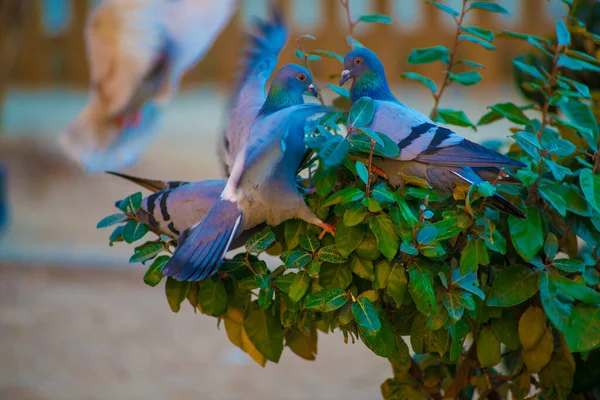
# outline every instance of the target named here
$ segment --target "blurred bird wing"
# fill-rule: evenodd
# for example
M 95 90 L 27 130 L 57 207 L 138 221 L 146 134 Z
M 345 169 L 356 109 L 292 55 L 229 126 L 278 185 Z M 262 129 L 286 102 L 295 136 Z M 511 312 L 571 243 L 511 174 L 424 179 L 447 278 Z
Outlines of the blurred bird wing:
M 169 0 L 107 0 L 100 3 L 92 12 L 88 20 L 86 30 L 86 38 L 93 90 L 102 100 L 109 115 L 118 112 L 128 105 L 139 86 L 155 66 L 166 46 L 166 38 L 163 20 L 168 6 Z
M 224 192 L 225 197 L 230 199 L 234 197 L 238 200 L 248 193 L 258 189 L 275 171 L 278 165 L 283 159 L 286 149 L 287 136 L 291 134 L 304 134 L 304 126 L 308 118 L 319 113 L 326 112 L 328 108 L 315 104 L 302 104 L 283 109 L 265 117 L 258 118 L 251 130 L 249 141 L 239 153 L 237 157 L 230 177 Z
M 255 21 L 256 33 L 248 35 L 248 43 L 245 49 L 245 54 L 240 69 L 237 86 L 232 99 L 228 125 L 223 134 L 221 146 L 221 156 L 225 165 L 231 167 L 239 151 L 248 138 L 249 134 L 248 128 L 266 99 L 265 90 L 266 84 L 277 64 L 279 55 L 285 46 L 289 37 L 289 28 L 285 24 L 279 10 L 274 8 L 268 21 Z
M 465 166 L 476 167 L 521 168 L 526 166 L 522 163 L 501 154 L 497 153 L 469 140 L 464 139 L 463 141 L 455 145 L 447 147 L 431 148 L 425 152 L 416 157 L 415 161 L 431 164 L 454 167 Z

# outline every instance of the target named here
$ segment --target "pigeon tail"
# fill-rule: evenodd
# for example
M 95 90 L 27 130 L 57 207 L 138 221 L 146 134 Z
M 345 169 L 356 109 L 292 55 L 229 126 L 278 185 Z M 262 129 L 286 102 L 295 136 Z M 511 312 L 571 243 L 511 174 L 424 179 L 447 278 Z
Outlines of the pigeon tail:
M 239 210 L 236 202 L 221 198 L 210 210 L 204 219 L 199 223 L 182 233 L 178 241 L 178 246 L 174 254 L 163 269 L 163 274 L 180 281 L 199 281 L 210 277 L 217 272 L 226 253 L 229 249 L 233 240 L 241 229 L 243 225 L 243 213 Z

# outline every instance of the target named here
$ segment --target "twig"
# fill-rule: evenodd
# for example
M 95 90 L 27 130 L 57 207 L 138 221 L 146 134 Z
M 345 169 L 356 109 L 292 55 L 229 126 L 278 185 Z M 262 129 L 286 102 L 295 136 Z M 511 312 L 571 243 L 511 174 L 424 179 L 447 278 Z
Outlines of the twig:
M 304 38 L 305 39 L 305 35 L 301 37 L 296 40 L 300 51 L 302 52 L 304 56 L 304 60 L 306 67 L 313 78 L 313 85 L 314 83 L 314 75 L 308 57 L 311 54 L 308 54 L 305 50 L 303 42 Z M 321 104 L 321 105 L 325 105 L 325 103 L 322 98 L 321 92 L 321 88 L 317 88 L 318 98 L 318 99 Z
M 370 189 L 372 169 L 372 161 L 374 149 L 376 143 L 375 140 L 371 140 L 369 155 L 368 162 L 367 168 L 368 166 L 368 177 L 366 185 L 366 196 L 370 198 L 370 195 L 371 189 Z
M 361 21 L 353 21 L 351 17 L 350 7 L 349 2 L 349 0 L 340 0 L 341 5 L 345 8 L 346 12 L 347 20 L 349 29 L 349 33 L 350 37 L 353 37 L 353 33 L 355 26 Z M 353 42 L 349 44 L 353 49 L 354 47 L 354 42 Z
M 452 69 L 455 65 L 455 57 L 459 44 L 459 38 L 462 28 L 463 19 L 470 9 L 467 6 L 467 0 L 463 0 L 462 10 L 458 18 L 454 18 L 457 25 L 453 46 L 450 53 L 448 66 L 445 72 L 445 76 L 442 84 L 440 88 L 437 93 L 433 93 L 433 95 L 435 102 L 432 110 L 429 117 L 433 119 L 437 116 L 437 112 L 440 100 L 446 88 L 450 82 L 450 74 Z

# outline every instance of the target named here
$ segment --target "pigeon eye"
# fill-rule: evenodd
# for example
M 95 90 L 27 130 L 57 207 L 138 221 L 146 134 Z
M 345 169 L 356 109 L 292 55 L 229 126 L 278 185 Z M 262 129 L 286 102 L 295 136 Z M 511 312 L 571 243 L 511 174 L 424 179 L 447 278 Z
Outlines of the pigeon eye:
M 306 80 L 306 78 L 307 78 L 305 74 L 299 74 L 297 77 L 298 80 L 302 82 Z
M 357 66 L 362 64 L 363 60 L 361 57 L 358 57 L 354 59 L 354 64 L 357 65 Z

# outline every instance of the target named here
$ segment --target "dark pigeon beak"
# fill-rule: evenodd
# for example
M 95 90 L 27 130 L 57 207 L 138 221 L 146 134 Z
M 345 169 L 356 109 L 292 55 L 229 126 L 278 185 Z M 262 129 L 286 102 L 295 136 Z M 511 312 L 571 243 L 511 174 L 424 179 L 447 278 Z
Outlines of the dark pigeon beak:
M 341 75 L 339 83 L 340 86 L 343 86 L 345 82 L 351 78 L 349 70 L 344 70 L 341 74 Z
M 319 97 L 318 91 L 317 90 L 313 84 L 309 84 L 307 88 L 307 91 L 312 95 L 317 98 Z

